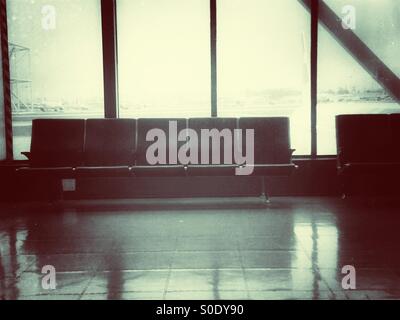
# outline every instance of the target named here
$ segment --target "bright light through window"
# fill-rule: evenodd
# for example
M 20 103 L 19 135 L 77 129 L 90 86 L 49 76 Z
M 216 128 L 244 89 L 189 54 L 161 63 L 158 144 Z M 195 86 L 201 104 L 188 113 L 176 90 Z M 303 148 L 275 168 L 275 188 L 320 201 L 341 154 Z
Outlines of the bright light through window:
M 41 0 L 7 0 L 12 99 L 14 144 L 14 159 L 25 159 L 19 152 L 30 150 L 31 121 L 35 118 L 77 118 L 104 117 L 102 50 L 100 0 L 59 0 L 55 1 Z
M 210 31 L 209 2 L 202 0 L 117 0 L 117 7 L 118 17 L 119 89 L 120 117 L 185 117 L 210 116 L 211 85 L 210 64 Z
M 348 51 L 343 48 L 333 36 L 321 25 L 319 29 L 318 78 L 318 151 L 319 155 L 333 155 L 337 154 L 335 119 L 336 115 L 345 114 L 362 114 L 399 113 L 399 104 L 391 98 L 389 93 L 385 91 Z M 396 74 L 400 77 L 400 63 L 399 59 L 400 53 L 400 2 L 388 0 L 377 1 L 373 0 L 324 0 L 339 17 L 343 17 L 349 12 L 343 7 L 351 5 L 354 9 L 355 24 L 350 26 L 355 27 L 353 31 L 378 57 L 385 64 Z M 348 32 L 344 28 L 342 32 Z
M 288 0 L 217 0 L 218 26 L 218 116 L 258 116 L 286 116 L 291 118 L 291 137 L 292 147 L 296 149 L 296 155 L 310 155 L 310 15 L 307 11 L 298 1 Z

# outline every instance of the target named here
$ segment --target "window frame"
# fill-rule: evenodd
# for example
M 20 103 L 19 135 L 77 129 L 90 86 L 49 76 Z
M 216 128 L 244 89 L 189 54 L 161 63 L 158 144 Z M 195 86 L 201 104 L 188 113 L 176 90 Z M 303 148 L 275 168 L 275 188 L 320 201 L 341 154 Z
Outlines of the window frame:
M 6 152 L 6 157 L 5 162 L 14 162 L 13 151 L 13 138 L 12 115 L 11 92 L 10 65 L 9 60 L 8 33 L 7 12 L 6 0 L 0 0 L 0 28 L 2 67 L 2 75 L 4 106 L 4 120 Z
M 118 83 L 118 51 L 117 34 L 117 23 L 116 0 L 101 0 L 101 18 L 102 24 L 103 58 L 103 71 L 104 93 L 104 112 L 105 118 L 119 118 Z

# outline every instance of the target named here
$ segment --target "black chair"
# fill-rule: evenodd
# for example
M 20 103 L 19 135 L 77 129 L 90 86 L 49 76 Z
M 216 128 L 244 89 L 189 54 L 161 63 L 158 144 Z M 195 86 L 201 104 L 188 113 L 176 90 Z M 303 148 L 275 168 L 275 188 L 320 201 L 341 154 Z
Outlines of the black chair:
M 374 115 L 368 114 L 366 115 L 341 115 L 336 117 L 337 136 L 338 164 L 340 170 L 344 173 L 356 173 L 362 168 L 377 166 L 392 161 L 392 156 L 390 124 L 389 115 L 379 114 Z
M 290 146 L 290 123 L 289 118 L 279 117 L 274 118 L 243 118 L 239 119 L 239 129 L 244 130 L 254 130 L 254 170 L 252 175 L 261 176 L 288 176 L 296 169 L 296 165 L 292 163 L 292 154 L 294 151 Z M 243 142 L 242 142 L 244 150 L 246 149 L 246 145 L 245 134 L 242 135 Z
M 30 152 L 22 152 L 29 160 L 29 167 L 17 168 L 17 176 L 21 179 L 20 183 L 25 183 L 25 179 L 32 181 L 43 181 L 49 196 L 52 201 L 57 201 L 63 198 L 63 189 L 61 181 L 64 179 L 69 179 L 74 177 L 74 168 L 82 164 L 83 158 L 84 139 L 85 129 L 85 120 L 79 120 L 39 119 L 32 122 L 32 135 Z
M 290 118 L 280 117 L 275 118 L 243 118 L 239 119 L 239 128 L 244 132 L 247 130 L 254 130 L 254 163 L 251 175 L 260 177 L 262 186 L 262 192 L 261 197 L 268 201 L 268 197 L 266 187 L 265 178 L 273 176 L 290 176 L 297 167 L 292 161 L 292 154 L 294 151 L 290 146 Z M 242 139 L 243 150 L 246 150 L 246 142 L 245 135 L 243 132 Z
M 338 152 L 338 173 L 342 180 L 343 194 L 343 198 L 351 194 L 350 185 L 358 177 L 367 178 L 371 185 L 378 179 L 385 177 L 389 177 L 400 173 L 400 169 L 399 152 L 396 146 L 396 136 L 398 135 L 400 122 L 397 115 L 390 116 L 385 114 L 366 114 L 364 115 L 340 115 L 336 117 L 337 146 Z
M 196 176 L 228 176 L 249 175 L 262 177 L 262 197 L 266 197 L 264 178 L 268 176 L 289 176 L 296 167 L 291 161 L 292 151 L 290 147 L 288 118 L 243 118 L 239 120 L 231 118 L 197 118 L 188 120 L 184 119 L 141 119 L 137 121 L 130 119 L 54 120 L 34 120 L 33 125 L 31 152 L 26 154 L 30 160 L 30 167 L 18 169 L 21 174 L 33 174 L 39 177 L 51 177 L 52 181 L 63 179 L 101 177 L 175 177 Z M 246 139 L 246 130 L 254 130 L 254 148 L 247 150 Z M 196 159 L 179 157 L 179 152 L 186 152 L 190 149 L 198 154 Z M 214 131 L 215 137 L 202 135 L 202 130 Z M 247 160 L 237 157 L 240 153 L 247 158 L 249 150 L 254 157 Z M 218 151 L 220 155 L 219 159 L 212 159 Z M 236 146 L 241 144 L 242 148 L 235 153 Z M 238 129 L 243 130 L 240 136 Z M 251 162 L 245 164 L 242 160 Z

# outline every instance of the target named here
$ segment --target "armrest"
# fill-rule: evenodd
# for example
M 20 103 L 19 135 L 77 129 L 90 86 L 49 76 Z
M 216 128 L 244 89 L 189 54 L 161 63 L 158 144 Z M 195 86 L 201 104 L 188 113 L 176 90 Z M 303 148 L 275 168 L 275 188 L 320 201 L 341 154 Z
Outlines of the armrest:
M 31 156 L 32 156 L 31 152 L 21 152 L 21 154 L 25 156 L 28 160 L 31 160 Z

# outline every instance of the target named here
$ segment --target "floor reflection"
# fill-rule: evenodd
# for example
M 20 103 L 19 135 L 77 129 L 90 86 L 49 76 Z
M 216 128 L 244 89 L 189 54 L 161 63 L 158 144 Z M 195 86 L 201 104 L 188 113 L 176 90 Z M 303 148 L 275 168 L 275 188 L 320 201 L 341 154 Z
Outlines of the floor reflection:
M 400 220 L 394 209 L 356 208 L 339 200 L 331 199 L 282 198 L 275 201 L 273 206 L 265 208 L 253 203 L 247 208 L 243 205 L 234 210 L 231 203 L 224 210 L 222 202 L 215 208 L 200 209 L 199 202 L 191 209 L 185 200 L 184 208 L 180 208 L 178 199 L 175 210 L 170 204 L 166 210 L 130 209 L 125 204 L 122 209 L 96 210 L 80 207 L 64 209 L 60 212 L 39 208 L 20 211 L 2 218 L 0 228 L 0 299 L 235 299 L 400 299 L 400 279 L 399 234 Z M 57 269 L 57 288 L 53 292 L 42 288 L 42 267 L 50 264 Z M 346 265 L 353 265 L 357 271 L 357 290 L 347 291 L 342 288 L 342 268 Z
M 322 290 L 329 291 L 321 275 L 321 261 L 323 261 L 325 265 L 329 266 L 328 276 L 336 275 L 336 273 L 339 267 L 337 259 L 338 257 L 338 234 L 334 219 L 330 222 L 319 223 L 315 216 L 311 215 L 307 221 L 302 220 L 294 225 L 294 233 L 296 236 L 296 241 L 299 250 L 303 249 L 311 260 L 313 277 L 310 285 L 313 289 L 313 299 L 320 299 L 320 291 Z M 302 273 L 296 276 L 301 279 Z M 324 236 L 329 235 L 329 237 Z

